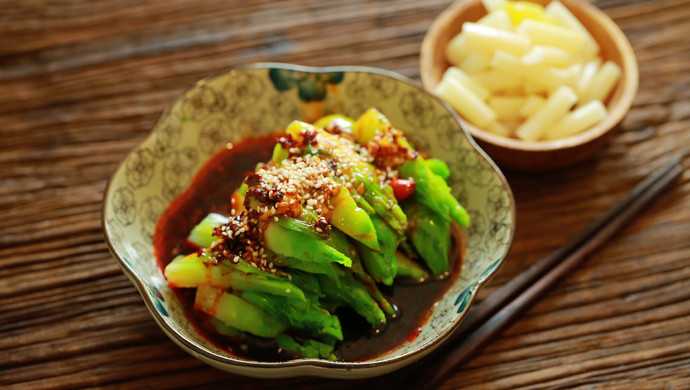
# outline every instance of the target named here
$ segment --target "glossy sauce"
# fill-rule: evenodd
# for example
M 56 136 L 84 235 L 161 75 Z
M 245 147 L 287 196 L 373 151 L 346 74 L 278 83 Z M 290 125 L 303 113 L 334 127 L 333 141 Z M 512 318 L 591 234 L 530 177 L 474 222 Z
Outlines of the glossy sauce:
M 153 238 L 155 255 L 161 271 L 177 255 L 193 252 L 194 248 L 186 244 L 186 238 L 193 227 L 211 211 L 229 216 L 231 194 L 237 189 L 246 175 L 254 170 L 257 163 L 270 160 L 277 136 L 263 136 L 246 140 L 216 153 L 202 168 L 193 180 L 189 188 L 175 199 L 159 219 Z M 420 284 L 397 284 L 392 287 L 380 286 L 381 292 L 400 308 L 400 315 L 394 319 L 389 319 L 387 327 L 381 334 L 373 335 L 366 321 L 347 308 L 335 313 L 340 317 L 345 340 L 336 346 L 336 353 L 343 361 L 360 361 L 386 353 L 414 339 L 428 319 L 435 303 L 439 301 L 459 274 L 461 254 L 454 244 L 452 249 L 454 268 L 450 276 L 441 281 L 430 281 Z M 194 289 L 176 289 L 174 291 L 183 304 L 187 315 L 203 335 L 213 343 L 237 356 L 249 359 L 274 361 L 285 359 L 276 353 L 272 342 L 248 335 L 239 340 L 218 335 L 211 331 L 205 314 L 193 309 Z M 456 243 L 459 236 L 454 235 Z

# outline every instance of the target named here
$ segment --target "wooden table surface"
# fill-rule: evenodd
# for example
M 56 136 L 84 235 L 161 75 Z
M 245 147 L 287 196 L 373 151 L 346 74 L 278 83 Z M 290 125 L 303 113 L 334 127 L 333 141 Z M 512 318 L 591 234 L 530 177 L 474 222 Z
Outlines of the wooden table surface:
M 306 377 L 281 380 L 261 380 L 236 376 L 211 368 L 182 351 L 160 330 L 106 248 L 100 226 L 100 208 L 106 182 L 120 160 L 145 137 L 165 106 L 194 81 L 237 65 L 260 61 L 288 62 L 309 65 L 367 65 L 389 69 L 417 79 L 419 46 L 430 23 L 452 0 L 344 1 L 112 0 L 108 1 L 0 0 L 0 385 L 4 388 L 60 388 L 83 387 L 126 388 L 345 389 L 357 386 L 387 388 L 388 377 L 364 381 L 338 381 Z M 446 381 L 442 388 L 690 388 L 690 171 L 686 171 L 677 184 L 472 360 Z M 603 0 L 594 2 L 620 25 L 637 53 L 640 69 L 640 88 L 634 106 L 611 143 L 594 158 L 571 168 L 544 174 L 506 173 L 517 202 L 517 231 L 510 255 L 481 298 L 558 246 L 625 193 L 671 153 L 690 146 L 690 0 L 633 1 Z

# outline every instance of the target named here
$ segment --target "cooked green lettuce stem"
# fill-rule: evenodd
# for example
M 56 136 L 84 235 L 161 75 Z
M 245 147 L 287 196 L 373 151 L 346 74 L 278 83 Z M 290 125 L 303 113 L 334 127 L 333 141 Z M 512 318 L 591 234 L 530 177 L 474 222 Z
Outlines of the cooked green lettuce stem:
M 245 334 L 272 339 L 276 350 L 287 358 L 337 359 L 336 345 L 344 336 L 336 310 L 347 307 L 365 320 L 374 332 L 384 329 L 387 323 L 399 315 L 398 308 L 379 290 L 379 285 L 390 286 L 399 281 L 421 282 L 446 276 L 450 271 L 450 224 L 454 222 L 463 227 L 469 227 L 470 216 L 453 196 L 446 181 L 451 173 L 444 161 L 424 158 L 381 112 L 370 108 L 356 120 L 340 115 L 327 116 L 312 124 L 296 121 L 291 122 L 276 144 L 270 161 L 258 165 L 231 196 L 231 215 L 209 214 L 192 229 L 186 241 L 198 247 L 195 253 L 177 256 L 164 268 L 165 277 L 173 288 L 196 288 L 194 308 L 209 315 L 209 323 L 219 334 L 236 338 Z

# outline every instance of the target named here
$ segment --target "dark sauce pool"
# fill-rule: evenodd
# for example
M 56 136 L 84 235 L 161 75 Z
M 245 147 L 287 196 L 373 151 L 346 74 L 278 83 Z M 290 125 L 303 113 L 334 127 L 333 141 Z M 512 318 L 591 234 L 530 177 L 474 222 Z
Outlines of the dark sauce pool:
M 190 186 L 171 203 L 159 220 L 153 238 L 155 256 L 161 271 L 176 255 L 189 253 L 195 250 L 185 242 L 190 230 L 211 211 L 229 216 L 230 196 L 248 173 L 253 172 L 257 163 L 269 160 L 277 137 L 272 135 L 248 139 L 220 151 L 210 158 L 195 177 Z M 397 284 L 392 287 L 380 286 L 381 292 L 400 308 L 400 315 L 394 319 L 389 319 L 386 329 L 378 335 L 372 334 L 369 325 L 351 310 L 344 309 L 337 312 L 342 324 L 344 340 L 336 346 L 336 353 L 339 359 L 346 361 L 360 361 L 384 354 L 414 339 L 428 319 L 435 305 L 458 277 L 461 264 L 461 245 L 454 245 L 463 240 L 460 234 L 454 234 L 452 253 L 454 268 L 450 275 L 441 281 L 430 281 L 419 284 Z M 226 350 L 236 356 L 252 360 L 273 361 L 285 360 L 284 356 L 278 354 L 272 341 L 248 335 L 236 338 L 222 336 L 211 330 L 207 315 L 193 309 L 195 289 L 174 288 L 175 293 L 181 302 L 188 317 L 203 336 L 220 348 Z

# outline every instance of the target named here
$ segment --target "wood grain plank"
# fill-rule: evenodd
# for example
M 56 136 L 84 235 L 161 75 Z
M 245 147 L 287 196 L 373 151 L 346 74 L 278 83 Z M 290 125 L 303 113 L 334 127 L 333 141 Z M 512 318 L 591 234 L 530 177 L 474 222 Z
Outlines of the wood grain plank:
M 107 180 L 124 156 L 145 138 L 165 106 L 198 79 L 258 60 L 318 65 L 356 64 L 383 67 L 418 80 L 418 52 L 427 27 L 452 0 L 353 1 L 349 2 L 290 0 L 276 2 L 123 0 L 110 1 L 0 0 L 0 245 L 0 385 L 4 388 L 109 388 L 290 389 L 347 389 L 360 386 L 388 389 L 394 375 L 359 381 L 336 381 L 313 378 L 296 378 L 271 381 L 240 377 L 211 368 L 181 351 L 156 325 L 136 292 L 109 254 L 100 229 L 100 204 Z M 545 388 L 686 388 L 690 386 L 690 292 L 690 170 L 686 171 L 673 190 L 658 201 L 551 292 L 483 352 L 444 383 L 442 388 L 540 389 Z M 690 4 L 688 0 L 635 1 L 601 0 L 593 1 L 618 23 L 635 49 L 641 73 L 639 91 L 631 111 L 609 144 L 591 160 L 559 171 L 536 174 L 505 172 L 516 197 L 518 228 L 508 259 L 488 286 L 480 292 L 480 299 L 568 239 L 672 154 L 690 145 Z

